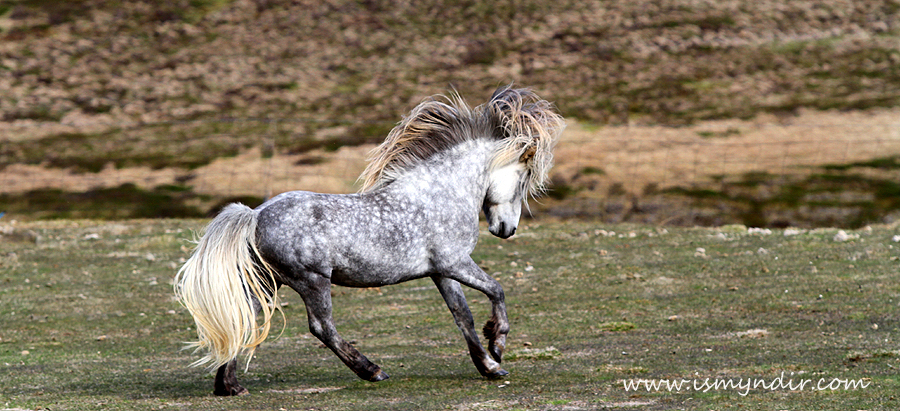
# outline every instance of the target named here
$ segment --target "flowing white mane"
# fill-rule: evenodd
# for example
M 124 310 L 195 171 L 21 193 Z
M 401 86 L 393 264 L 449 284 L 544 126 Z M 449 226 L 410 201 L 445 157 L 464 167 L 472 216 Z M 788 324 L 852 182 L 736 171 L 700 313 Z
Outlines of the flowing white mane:
M 417 106 L 390 132 L 385 141 L 370 153 L 368 165 L 359 178 L 363 183 L 362 191 L 371 191 L 389 184 L 406 170 L 433 155 L 468 140 L 483 138 L 490 138 L 502 142 L 491 163 L 491 167 L 499 167 L 517 161 L 525 162 L 529 175 L 526 189 L 531 196 L 543 191 L 552 162 L 552 151 L 565 125 L 564 119 L 554 111 L 552 104 L 539 98 L 532 90 L 504 87 L 497 90 L 488 102 L 471 109 L 458 94 L 430 98 Z

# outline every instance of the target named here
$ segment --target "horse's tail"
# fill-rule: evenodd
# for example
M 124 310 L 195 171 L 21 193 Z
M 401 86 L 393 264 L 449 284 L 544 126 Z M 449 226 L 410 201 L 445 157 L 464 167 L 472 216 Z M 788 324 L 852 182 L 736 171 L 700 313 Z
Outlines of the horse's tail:
M 175 294 L 193 316 L 199 337 L 198 341 L 189 343 L 189 347 L 207 351 L 206 355 L 191 365 L 208 365 L 212 369 L 228 363 L 241 354 L 248 354 L 248 364 L 256 347 L 266 339 L 270 329 L 271 319 L 275 310 L 279 310 L 273 269 L 262 258 L 256 244 L 257 215 L 255 211 L 241 204 L 230 204 L 209 225 L 190 257 L 181 268 L 175 278 Z M 257 314 L 262 314 L 262 325 L 257 324 Z

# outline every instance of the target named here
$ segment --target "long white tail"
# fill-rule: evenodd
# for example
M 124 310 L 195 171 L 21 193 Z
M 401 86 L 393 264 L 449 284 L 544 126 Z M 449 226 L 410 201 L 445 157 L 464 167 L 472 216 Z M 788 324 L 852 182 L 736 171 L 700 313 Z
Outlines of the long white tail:
M 207 350 L 206 355 L 191 365 L 195 366 L 206 365 L 214 369 L 229 362 L 242 354 L 248 354 L 248 364 L 256 347 L 265 340 L 270 330 L 271 318 L 275 310 L 280 310 L 277 300 L 273 270 L 262 258 L 256 245 L 256 213 L 248 207 L 240 204 L 230 204 L 209 225 L 190 257 L 180 269 L 175 279 L 175 294 L 191 314 L 196 324 L 199 340 L 188 344 L 198 350 Z M 262 314 L 262 325 L 257 323 L 257 314 Z M 254 297 L 259 303 L 255 308 L 252 300 Z M 262 274 L 266 276 L 265 281 L 261 281 Z

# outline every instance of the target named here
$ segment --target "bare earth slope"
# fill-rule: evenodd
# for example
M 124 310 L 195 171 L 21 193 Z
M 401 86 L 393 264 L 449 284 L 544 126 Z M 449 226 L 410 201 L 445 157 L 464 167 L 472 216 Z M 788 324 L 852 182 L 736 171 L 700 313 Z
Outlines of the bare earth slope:
M 724 119 L 765 120 L 773 124 L 808 124 L 803 109 L 830 110 L 831 121 L 865 127 L 868 120 L 836 110 L 861 110 L 879 117 L 879 124 L 891 124 L 900 95 L 900 1 L 814 2 L 752 1 L 703 2 L 643 0 L 628 2 L 465 1 L 450 6 L 438 1 L 384 1 L 184 0 L 171 2 L 111 0 L 0 1 L 0 181 L 5 208 L 24 210 L 67 194 L 134 184 L 134 190 L 150 190 L 174 201 L 190 193 L 191 206 L 203 213 L 224 196 L 264 196 L 283 189 L 350 190 L 366 145 L 380 141 L 401 115 L 427 96 L 456 88 L 473 103 L 481 102 L 498 85 L 514 82 L 534 88 L 580 124 L 611 125 L 616 142 L 651 134 L 685 133 L 691 138 L 735 139 L 741 132 L 703 131 Z M 609 155 L 587 150 L 561 150 L 559 164 L 575 164 L 594 176 L 586 179 L 562 166 L 555 180 L 579 195 L 557 193 L 558 201 L 625 193 L 625 198 L 644 195 L 646 184 L 618 178 L 613 170 L 641 156 L 634 153 L 617 165 L 595 163 Z M 217 159 L 249 153 L 285 171 L 268 172 L 270 184 L 259 190 L 259 177 L 248 177 L 253 190 L 243 191 L 240 183 L 214 173 L 210 184 L 200 180 Z M 861 160 L 845 151 L 821 155 L 818 165 Z M 179 195 L 158 192 L 160 185 L 177 186 Z M 898 151 L 874 150 L 879 158 L 894 158 Z M 577 215 L 607 215 L 588 206 Z M 319 176 L 315 182 L 293 179 L 297 174 Z M 893 138 L 864 128 L 867 138 Z M 62 191 L 34 193 L 54 186 Z M 659 171 L 675 162 L 654 165 Z M 697 129 L 660 128 L 689 125 Z

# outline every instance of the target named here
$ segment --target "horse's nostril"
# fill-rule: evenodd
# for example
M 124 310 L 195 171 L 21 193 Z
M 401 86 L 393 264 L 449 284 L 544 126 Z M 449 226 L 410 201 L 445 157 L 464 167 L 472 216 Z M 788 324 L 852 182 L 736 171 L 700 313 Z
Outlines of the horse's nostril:
M 513 225 L 503 222 L 498 222 L 495 230 L 490 230 L 493 234 L 501 238 L 508 238 L 515 234 L 517 227 L 513 223 Z

